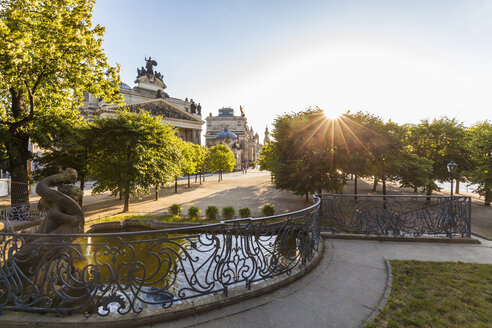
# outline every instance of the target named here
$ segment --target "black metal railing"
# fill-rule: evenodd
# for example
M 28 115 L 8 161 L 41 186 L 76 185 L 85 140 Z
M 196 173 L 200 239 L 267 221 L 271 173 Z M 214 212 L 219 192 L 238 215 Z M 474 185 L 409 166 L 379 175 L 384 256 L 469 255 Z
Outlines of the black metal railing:
M 39 212 L 35 203 L 22 203 L 20 204 L 4 206 L 0 206 L 0 220 L 11 221 L 32 221 L 41 217 L 45 214 Z
M 382 235 L 399 236 L 410 235 L 414 236 L 431 235 L 443 235 L 449 237 L 455 236 L 470 237 L 471 233 L 471 197 L 459 196 L 424 196 L 402 195 L 375 195 L 321 194 L 317 196 L 321 199 L 320 215 L 321 229 L 325 231 Z
M 0 233 L 0 310 L 19 310 L 35 312 L 52 312 L 62 316 L 70 314 L 81 313 L 87 316 L 116 314 L 139 313 L 149 308 L 167 308 L 187 300 L 219 292 L 227 294 L 231 287 L 249 287 L 253 284 L 278 276 L 290 275 L 313 261 L 317 254 L 320 240 L 319 227 L 319 199 L 314 205 L 299 211 L 268 217 L 230 220 L 215 224 L 168 230 L 143 231 L 63 235 Z

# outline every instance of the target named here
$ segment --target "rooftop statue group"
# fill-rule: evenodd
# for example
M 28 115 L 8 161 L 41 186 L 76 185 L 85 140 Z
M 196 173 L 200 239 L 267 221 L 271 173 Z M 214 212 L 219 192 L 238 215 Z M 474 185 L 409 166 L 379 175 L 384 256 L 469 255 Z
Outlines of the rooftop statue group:
M 197 114 L 201 116 L 201 110 L 202 108 L 200 104 L 197 105 L 192 99 L 191 101 L 190 108 L 190 112 L 193 114 Z
M 146 67 L 137 68 L 137 78 L 138 78 L 145 75 L 153 75 L 161 80 L 163 79 L 163 75 L 159 72 L 156 71 L 154 72 L 153 66 L 157 66 L 157 62 L 149 57 L 150 58 L 145 58 L 146 62 Z

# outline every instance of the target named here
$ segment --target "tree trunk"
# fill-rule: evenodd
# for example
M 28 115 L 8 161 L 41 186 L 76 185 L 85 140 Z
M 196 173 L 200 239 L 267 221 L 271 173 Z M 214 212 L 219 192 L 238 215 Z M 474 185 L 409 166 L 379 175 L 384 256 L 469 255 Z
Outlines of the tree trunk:
M 202 172 L 200 171 L 199 175 L 200 185 L 202 184 Z
M 129 187 L 126 187 L 124 191 L 124 207 L 123 212 L 128 212 L 129 210 Z
M 23 124 L 18 127 L 15 123 L 8 126 L 8 140 L 4 141 L 8 156 L 9 169 L 11 176 L 11 205 L 14 205 L 29 202 L 29 184 L 28 167 L 27 167 L 30 154 L 28 146 L 29 144 L 29 135 L 22 131 Z M 10 88 L 11 102 L 11 110 L 15 120 L 22 120 L 22 116 L 27 114 L 23 94 L 23 86 L 18 89 Z
M 485 197 L 484 207 L 485 206 L 491 207 L 492 197 L 492 191 L 490 187 L 486 186 Z
M 218 174 L 218 182 L 222 181 L 220 179 L 220 171 Z
M 417 187 L 413 187 L 414 192 L 417 193 L 418 192 L 418 188 Z
M 159 187 L 157 184 L 155 187 L 155 200 L 157 201 L 159 198 Z
M 377 176 L 374 176 L 374 181 L 372 191 L 375 192 L 377 190 L 378 180 Z
M 29 156 L 28 143 L 29 138 L 26 136 L 17 136 L 15 133 L 11 138 L 13 142 L 6 143 L 9 160 L 9 170 L 11 174 L 11 205 L 14 205 L 29 202 L 29 186 L 28 184 L 29 180 L 27 170 L 27 165 Z
M 178 180 L 176 176 L 175 178 L 175 193 L 179 192 L 178 191 Z
M 460 189 L 460 181 L 458 177 L 456 180 L 455 194 L 459 194 L 460 192 L 459 193 Z
M 357 195 L 358 193 L 358 175 L 356 174 L 353 175 L 354 183 L 354 194 Z M 354 199 L 357 200 L 357 196 L 355 196 Z
M 386 185 L 386 179 L 383 175 L 382 180 L 382 187 L 383 195 L 386 195 L 387 194 Z
M 188 188 L 190 188 L 190 175 L 188 172 L 187 176 L 188 174 Z
M 195 183 L 197 183 L 197 179 L 198 173 L 197 171 L 195 174 Z
M 85 175 L 80 175 L 80 188 L 82 192 L 82 196 L 79 201 L 79 206 L 82 207 L 83 203 L 83 199 L 85 183 Z
M 307 191 L 305 194 L 305 201 L 308 202 L 309 200 L 309 195 Z

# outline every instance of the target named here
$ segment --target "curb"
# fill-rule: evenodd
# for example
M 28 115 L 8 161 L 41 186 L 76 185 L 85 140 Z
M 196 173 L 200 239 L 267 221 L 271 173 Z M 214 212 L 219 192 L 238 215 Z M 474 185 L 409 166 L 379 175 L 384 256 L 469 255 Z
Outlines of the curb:
M 480 245 L 481 243 L 479 240 L 471 238 L 459 238 L 437 237 L 403 237 L 381 236 L 362 235 L 350 234 L 335 234 L 328 232 L 321 232 L 321 236 L 326 239 L 360 240 L 374 241 L 387 242 L 415 242 L 438 243 L 461 244 L 475 244 Z
M 372 323 L 375 319 L 381 312 L 384 308 L 390 295 L 392 288 L 392 286 L 393 278 L 391 265 L 389 260 L 385 260 L 386 265 L 387 269 L 387 279 L 385 291 L 378 305 L 375 310 L 371 313 L 367 319 L 363 324 L 358 327 L 360 328 L 364 328 L 367 324 Z
M 488 237 L 483 236 L 477 233 L 472 232 L 471 234 L 474 236 L 490 241 L 492 241 L 492 239 Z

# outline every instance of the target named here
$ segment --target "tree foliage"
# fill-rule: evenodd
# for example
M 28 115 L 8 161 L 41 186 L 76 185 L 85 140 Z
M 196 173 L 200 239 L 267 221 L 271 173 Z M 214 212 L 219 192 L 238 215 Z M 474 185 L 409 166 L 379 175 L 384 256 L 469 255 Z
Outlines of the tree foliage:
M 104 28 L 91 22 L 94 0 L 47 0 L 43 1 L 29 0 L 5 0 L 0 2 L 0 132 L 1 148 L 5 149 L 4 155 L 7 159 L 13 182 L 20 183 L 28 183 L 27 160 L 32 157 L 28 148 L 29 140 L 49 148 L 57 133 L 52 129 L 53 134 L 47 136 L 40 127 L 40 123 L 65 116 L 71 116 L 70 112 L 77 108 L 85 90 L 110 102 L 122 99 L 117 93 L 117 81 L 115 69 L 109 66 L 101 48 Z M 12 203 L 26 202 L 28 198 L 27 185 L 12 195 Z
M 148 191 L 151 186 L 167 183 L 180 174 L 182 168 L 180 164 L 183 160 L 181 153 L 180 143 L 175 135 L 175 129 L 168 125 L 161 125 L 161 117 L 155 117 L 144 111 L 133 113 L 126 111 L 119 111 L 115 117 L 108 117 L 95 120 L 92 132 L 94 140 L 94 156 L 92 162 L 93 175 L 95 182 L 93 193 L 99 193 L 109 190 L 113 195 L 122 194 L 125 200 L 124 211 L 129 211 L 129 195 L 137 196 Z
M 33 173 L 33 177 L 37 180 L 39 180 L 50 175 L 58 173 L 61 169 L 72 168 L 77 171 L 81 189 L 84 190 L 84 185 L 91 172 L 91 167 L 90 162 L 93 155 L 93 143 L 91 122 L 82 120 L 78 115 L 78 120 L 70 121 L 64 121 L 68 128 L 63 138 L 53 142 L 51 150 L 43 152 L 40 156 L 36 156 L 34 159 L 38 167 Z M 80 204 L 82 206 L 82 197 Z
M 207 154 L 206 163 L 207 168 L 213 172 L 230 172 L 235 168 L 236 162 L 234 154 L 227 146 L 219 144 L 214 146 L 210 147 Z
M 446 165 L 452 160 L 459 163 L 457 174 L 458 179 L 462 175 L 461 171 L 467 167 L 468 157 L 464 126 L 455 119 L 450 119 L 445 117 L 440 119 L 428 120 L 423 120 L 417 125 L 412 127 L 409 136 L 409 143 L 411 146 L 414 154 L 432 161 L 432 172 L 425 187 L 427 194 L 431 195 L 431 191 L 439 189 L 433 180 L 444 181 L 449 181 L 450 177 Z
M 492 199 L 492 124 L 486 121 L 485 122 L 477 123 L 467 131 L 467 141 L 468 141 L 471 164 L 465 174 L 471 182 L 478 185 L 478 189 L 477 191 L 485 196 L 485 205 L 490 206 Z
M 340 192 L 343 188 L 348 174 L 355 175 L 355 186 L 357 186 L 357 177 L 372 177 L 383 182 L 383 194 L 386 194 L 386 181 L 398 181 L 402 187 L 422 188 L 429 194 L 434 190 L 439 189 L 435 181 L 448 181 L 449 177 L 445 165 L 452 159 L 463 164 L 457 178 L 465 179 L 465 168 L 470 166 L 470 152 L 467 148 L 464 127 L 457 120 L 445 118 L 422 122 L 416 126 L 398 124 L 390 120 L 386 122 L 373 114 L 360 112 L 354 113 L 347 112 L 335 121 L 325 117 L 322 110 L 317 108 L 280 116 L 275 121 L 273 135 L 275 140 L 263 148 L 260 158 L 261 168 L 271 170 L 276 188 L 290 190 L 297 194 L 307 195 L 321 190 Z

